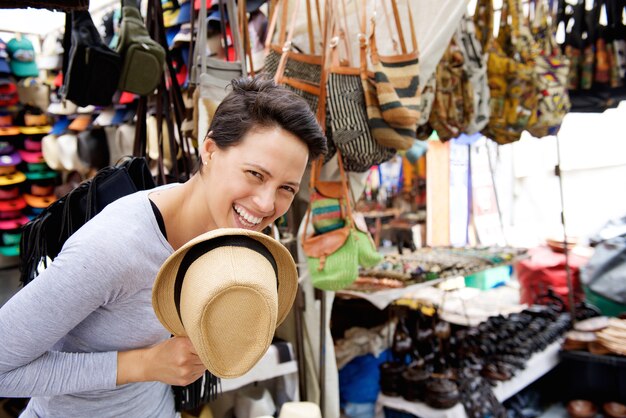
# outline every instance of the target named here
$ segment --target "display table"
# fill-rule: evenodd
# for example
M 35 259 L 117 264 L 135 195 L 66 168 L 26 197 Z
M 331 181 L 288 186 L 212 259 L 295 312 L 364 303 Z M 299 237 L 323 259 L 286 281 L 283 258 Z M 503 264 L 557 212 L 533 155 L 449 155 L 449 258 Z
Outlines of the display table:
M 410 402 L 401 397 L 395 397 L 387 396 L 381 393 L 377 402 L 381 405 L 393 409 L 409 413 L 422 418 L 467 418 L 465 410 L 462 404 L 460 402 L 452 408 L 446 409 L 435 409 L 430 407 L 424 403 L 420 402 Z
M 547 347 L 544 351 L 536 353 L 527 361 L 525 370 L 521 370 L 510 380 L 503 382 L 499 382 L 493 390 L 494 394 L 499 401 L 502 402 L 514 395 L 524 388 L 529 385 L 555 367 L 559 361 L 559 352 L 562 341 L 558 340 Z M 429 406 L 421 402 L 410 402 L 400 397 L 392 397 L 380 393 L 377 403 L 382 406 L 412 414 L 422 418 L 467 418 L 463 405 L 459 403 L 452 408 L 443 410 L 430 408 Z
M 338 297 L 354 297 L 364 299 L 368 301 L 377 308 L 381 310 L 385 309 L 388 305 L 407 294 L 422 288 L 434 286 L 445 280 L 443 279 L 435 279 L 426 282 L 414 284 L 401 288 L 384 290 L 380 290 L 373 292 L 366 292 L 346 290 L 341 290 L 336 292 Z
M 286 379 L 293 380 L 294 387 L 297 387 L 297 383 L 298 377 L 297 372 L 298 370 L 292 347 L 290 343 L 283 343 L 288 345 L 291 360 L 281 363 L 279 359 L 279 353 L 276 345 L 272 344 L 268 350 L 258 363 L 248 372 L 242 376 L 232 379 L 221 379 L 221 387 L 223 392 L 235 390 L 251 383 L 270 379 L 282 376 Z

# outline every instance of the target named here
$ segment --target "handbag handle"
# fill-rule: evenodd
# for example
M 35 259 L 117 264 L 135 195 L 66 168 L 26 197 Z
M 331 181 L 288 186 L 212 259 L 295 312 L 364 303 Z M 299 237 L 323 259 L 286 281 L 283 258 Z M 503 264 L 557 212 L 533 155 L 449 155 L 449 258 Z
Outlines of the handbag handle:
M 391 0 L 391 2 L 396 28 L 400 41 L 402 54 L 406 54 L 408 53 L 405 42 L 399 13 L 397 6 L 396 0 Z M 375 31 L 376 2 L 375 0 L 374 7 L 373 16 L 371 20 L 371 24 L 372 26 L 370 36 L 370 53 L 374 61 L 378 60 L 379 53 L 377 47 Z M 413 19 L 412 9 L 410 0 L 408 0 L 407 3 L 409 22 L 411 34 L 411 39 L 413 48 L 412 53 L 417 52 L 418 48 L 417 39 Z
M 227 11 L 229 18 L 231 32 L 236 53 L 238 58 L 242 65 L 242 76 L 246 78 L 248 74 L 246 62 L 246 56 L 244 47 L 242 41 L 241 37 L 239 20 L 236 6 L 233 0 L 226 0 Z M 224 30 L 225 32 L 225 25 Z
M 482 51 L 486 52 L 488 49 L 490 44 L 493 39 L 493 21 L 494 13 L 492 0 L 477 0 L 473 16 L 475 29 L 477 38 L 482 47 Z
M 241 35 L 241 41 L 243 45 L 243 56 L 245 56 L 247 61 L 249 65 L 249 74 L 254 77 L 255 73 L 253 59 L 251 49 L 251 44 L 249 30 L 249 22 L 248 15 L 246 10 L 247 4 L 246 6 L 247 0 L 239 0 L 237 3 L 239 16 L 239 20 Z M 244 71 L 248 70 L 246 65 L 244 65 Z M 245 64 L 244 60 L 241 62 Z
M 545 52 L 545 56 L 553 56 L 558 49 L 554 35 L 554 26 L 548 19 L 548 11 L 544 1 L 535 2 L 535 8 L 533 22 L 533 26 L 536 32 L 536 40 L 541 43 L 541 47 Z
M 279 15 L 281 19 L 278 43 L 282 48 L 291 47 L 291 40 L 293 35 L 294 15 L 292 15 L 291 24 L 288 15 L 288 10 L 287 6 L 289 2 L 285 0 L 274 0 L 273 5 L 270 9 L 269 23 L 265 43 L 265 55 L 269 53 L 277 24 Z M 310 54 L 314 55 L 316 51 L 313 33 L 313 20 L 312 18 L 310 0 L 306 0 L 307 12 L 307 31 L 309 39 Z M 323 37 L 323 21 L 320 10 L 319 0 L 315 0 L 316 4 L 316 9 L 318 28 Z M 295 2 L 295 6 L 299 8 L 300 0 Z M 289 25 L 291 26 L 286 31 L 285 29 Z M 297 13 L 294 17 L 297 18 Z
M 281 43 L 282 47 L 282 52 L 278 67 L 274 78 L 276 83 L 280 83 L 282 80 L 286 66 L 288 55 L 288 53 L 291 49 L 291 44 L 292 40 L 299 9 L 300 1 L 296 1 L 289 24 L 286 39 Z M 287 8 L 284 3 L 282 11 L 284 18 L 287 14 Z M 283 32 L 281 30 L 281 40 L 283 36 Z

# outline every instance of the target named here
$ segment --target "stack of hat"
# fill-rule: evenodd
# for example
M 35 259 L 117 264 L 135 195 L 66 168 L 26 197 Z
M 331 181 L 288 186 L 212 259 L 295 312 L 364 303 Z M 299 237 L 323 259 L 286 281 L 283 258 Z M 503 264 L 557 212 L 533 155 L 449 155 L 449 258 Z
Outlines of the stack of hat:
M 607 327 L 595 333 L 599 342 L 612 353 L 622 355 L 626 355 L 626 319 L 609 318 Z
M 14 81 L 11 77 L 12 70 L 9 64 L 9 56 L 6 43 L 0 39 L 0 112 L 4 113 L 12 111 L 15 106 L 19 103 L 19 99 L 17 91 L 17 87 Z
M 19 242 L 21 235 L 21 227 L 29 220 L 22 214 L 27 204 L 21 194 L 21 186 L 26 182 L 26 177 L 19 167 L 23 161 L 15 144 L 19 142 L 20 133 L 18 128 L 12 125 L 12 115 L 2 115 L 0 119 L 0 124 L 4 125 L 0 130 L 0 265 L 7 266 L 7 262 L 19 254 Z

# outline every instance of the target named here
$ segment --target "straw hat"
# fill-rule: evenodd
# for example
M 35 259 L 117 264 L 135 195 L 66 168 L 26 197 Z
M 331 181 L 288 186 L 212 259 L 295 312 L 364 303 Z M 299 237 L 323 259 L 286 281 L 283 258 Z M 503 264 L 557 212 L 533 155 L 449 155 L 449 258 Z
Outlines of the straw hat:
M 213 375 L 224 378 L 238 377 L 250 370 L 266 352 L 273 338 L 276 326 L 284 320 L 290 310 L 296 295 L 298 275 L 294 261 L 286 248 L 273 238 L 258 232 L 235 228 L 224 228 L 210 231 L 191 240 L 172 254 L 161 267 L 153 287 L 152 302 L 157 318 L 173 335 L 189 337 L 203 363 Z

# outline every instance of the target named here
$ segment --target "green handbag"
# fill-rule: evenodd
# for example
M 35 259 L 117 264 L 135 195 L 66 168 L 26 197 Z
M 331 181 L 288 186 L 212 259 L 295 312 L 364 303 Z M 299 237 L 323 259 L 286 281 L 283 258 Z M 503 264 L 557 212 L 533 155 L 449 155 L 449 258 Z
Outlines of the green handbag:
M 357 279 L 359 266 L 358 255 L 358 248 L 353 219 L 346 175 L 344 169 L 340 153 L 337 157 L 340 170 L 341 178 L 340 182 L 332 181 L 318 181 L 323 161 L 319 160 L 314 163 L 311 172 L 310 185 L 312 192 L 319 188 L 333 191 L 327 193 L 345 203 L 347 211 L 345 218 L 345 225 L 341 228 L 323 233 L 314 233 L 303 238 L 302 243 L 303 250 L 307 257 L 307 262 L 313 286 L 320 289 L 334 291 L 342 289 L 350 285 Z M 309 222 L 312 216 L 313 204 L 310 202 L 305 219 L 305 231 L 308 231 Z
M 378 252 L 374 242 L 370 234 L 355 228 L 352 232 L 353 238 L 357 247 L 358 261 L 359 266 L 366 268 L 371 268 L 377 265 L 383 260 L 383 256 Z
M 344 289 L 355 281 L 358 276 L 358 248 L 353 227 L 349 225 L 343 228 L 309 238 L 304 245 L 304 249 L 307 256 L 307 262 L 313 286 L 319 289 L 333 291 Z
M 136 0 L 123 0 L 123 12 L 120 29 L 120 36 L 117 51 L 122 57 L 123 62 L 118 89 L 141 95 L 152 94 L 161 80 L 164 68 L 166 51 L 158 42 L 151 38 L 145 26 L 140 12 L 137 6 Z

